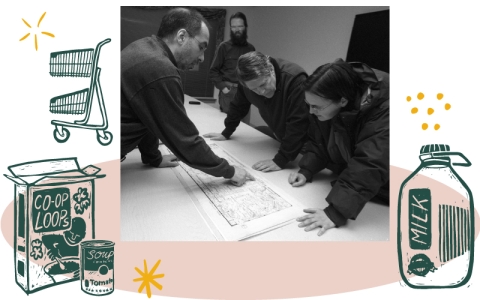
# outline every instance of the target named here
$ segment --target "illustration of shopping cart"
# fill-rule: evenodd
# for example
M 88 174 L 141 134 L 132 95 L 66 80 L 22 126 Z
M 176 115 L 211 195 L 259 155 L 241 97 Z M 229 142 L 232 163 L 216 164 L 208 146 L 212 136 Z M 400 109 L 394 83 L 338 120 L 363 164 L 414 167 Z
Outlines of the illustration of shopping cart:
M 103 96 L 99 79 L 101 70 L 98 66 L 99 55 L 102 46 L 110 42 L 112 40 L 108 38 L 99 43 L 95 48 L 64 51 L 56 52 L 52 52 L 50 56 L 50 75 L 53 77 L 90 77 L 90 87 L 84 89 L 55 97 L 50 100 L 50 112 L 54 114 L 84 115 L 83 119 L 74 121 L 73 123 L 59 120 L 52 120 L 51 124 L 55 125 L 54 134 L 55 140 L 59 143 L 64 143 L 70 138 L 70 131 L 65 127 L 96 130 L 97 135 L 97 139 L 100 144 L 105 146 L 111 144 L 113 137 L 112 133 L 106 130 L 108 127 L 108 121 Z M 96 94 L 101 115 L 102 123 L 94 125 L 89 123 L 92 107 L 93 97 Z

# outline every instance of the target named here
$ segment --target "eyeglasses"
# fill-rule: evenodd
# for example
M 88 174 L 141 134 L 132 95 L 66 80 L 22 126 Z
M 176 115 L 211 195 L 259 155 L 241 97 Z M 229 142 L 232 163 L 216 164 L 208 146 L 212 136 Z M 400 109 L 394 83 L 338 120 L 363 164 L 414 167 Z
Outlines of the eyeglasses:
M 205 44 L 200 42 L 200 40 L 199 42 L 197 38 L 188 32 L 187 32 L 190 36 L 192 38 L 196 41 L 200 51 L 203 52 L 207 49 L 208 45 L 206 46 L 202 45 Z
M 315 112 L 323 111 L 324 110 L 334 103 L 333 101 L 329 104 L 323 107 L 319 108 L 319 107 L 315 105 L 310 105 L 305 99 L 305 102 L 309 108 L 310 109 L 314 111 Z

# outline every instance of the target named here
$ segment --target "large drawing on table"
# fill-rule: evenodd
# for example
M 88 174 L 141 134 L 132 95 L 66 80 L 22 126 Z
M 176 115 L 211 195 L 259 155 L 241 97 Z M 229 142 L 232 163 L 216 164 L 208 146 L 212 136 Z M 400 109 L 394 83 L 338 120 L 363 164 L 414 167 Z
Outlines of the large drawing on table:
M 297 202 L 284 192 L 278 189 L 251 169 L 242 163 L 217 144 L 209 144 L 215 154 L 225 159 L 232 165 L 238 165 L 248 170 L 255 177 L 255 181 L 248 180 L 242 187 L 237 187 L 230 183 L 228 179 L 214 177 L 181 163 L 180 173 L 187 188 L 190 189 L 193 200 L 209 225 L 220 232 L 222 238 L 226 240 L 241 240 L 284 225 L 302 215 L 302 209 Z

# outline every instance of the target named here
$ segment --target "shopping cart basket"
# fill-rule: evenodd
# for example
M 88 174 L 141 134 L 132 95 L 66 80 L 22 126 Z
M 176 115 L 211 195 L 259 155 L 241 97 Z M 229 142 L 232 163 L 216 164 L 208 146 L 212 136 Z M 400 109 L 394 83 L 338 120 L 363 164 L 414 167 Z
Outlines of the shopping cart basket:
M 105 130 L 108 128 L 108 121 L 103 96 L 99 79 L 101 70 L 98 66 L 99 55 L 102 46 L 110 42 L 112 39 L 106 39 L 97 45 L 95 49 L 86 49 L 52 52 L 50 56 L 50 75 L 54 77 L 90 77 L 90 87 L 84 89 L 55 97 L 50 100 L 50 112 L 54 114 L 84 115 L 83 119 L 72 122 L 74 123 L 57 120 L 52 120 L 51 123 L 55 126 L 54 133 L 54 137 L 57 142 L 62 143 L 66 142 L 70 136 L 70 132 L 66 127 L 96 130 L 98 143 L 105 146 L 112 142 L 113 136 L 110 132 Z M 96 94 L 102 119 L 102 124 L 93 125 L 88 123 L 91 115 L 92 102 L 94 93 Z

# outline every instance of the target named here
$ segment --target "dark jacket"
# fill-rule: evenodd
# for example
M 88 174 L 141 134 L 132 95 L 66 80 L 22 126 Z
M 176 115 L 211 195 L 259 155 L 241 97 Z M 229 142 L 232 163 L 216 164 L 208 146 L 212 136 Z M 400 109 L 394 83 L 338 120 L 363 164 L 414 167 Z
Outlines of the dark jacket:
M 352 68 L 369 84 L 370 93 L 363 102 L 359 98 L 351 110 L 344 110 L 330 120 L 321 122 L 314 115 L 310 115 L 309 139 L 305 153 L 300 162 L 300 173 L 306 176 L 307 181 L 311 181 L 313 175 L 325 168 L 332 170 L 339 175 L 326 199 L 329 204 L 325 211 L 329 218 L 338 226 L 344 225 L 348 219 L 355 219 L 368 201 L 374 198 L 388 202 L 389 196 L 389 74 L 373 69 L 362 63 L 351 63 Z
M 212 81 L 217 89 L 221 90 L 229 85 L 224 82 L 238 83 L 235 69 L 236 71 L 237 62 L 239 57 L 244 54 L 255 50 L 254 46 L 247 42 L 243 46 L 238 45 L 234 45 L 231 40 L 221 43 L 217 49 L 212 64 L 210 68 L 209 77 Z
M 126 47 L 121 53 L 121 150 L 122 156 L 133 150 L 148 130 L 158 138 L 176 155 L 178 159 L 190 166 L 213 176 L 231 178 L 234 174 L 234 169 L 226 160 L 215 155 L 199 134 L 198 130 L 187 115 L 184 106 L 184 93 L 180 74 L 174 56 L 166 44 L 158 37 L 154 35 L 136 41 Z
M 235 98 L 231 103 L 229 112 L 225 121 L 225 128 L 222 133 L 227 139 L 231 136 L 242 119 L 248 114 L 251 104 L 257 107 L 262 118 L 280 141 L 281 143 L 280 148 L 273 160 L 280 168 L 284 168 L 288 162 L 294 160 L 302 148 L 306 139 L 306 135 L 308 127 L 308 109 L 305 103 L 305 96 L 302 85 L 308 76 L 303 69 L 297 65 L 282 59 L 276 59 L 270 58 L 270 61 L 274 67 L 276 79 L 276 90 L 272 98 L 267 98 L 257 94 L 242 85 L 239 85 Z

